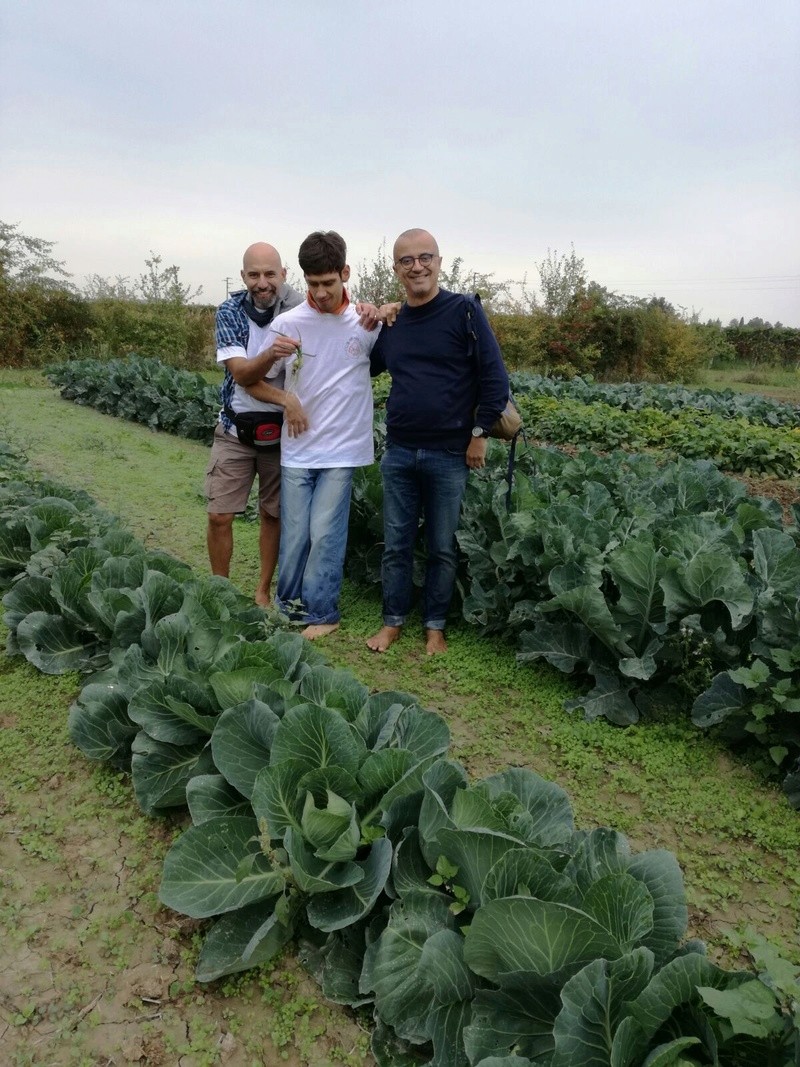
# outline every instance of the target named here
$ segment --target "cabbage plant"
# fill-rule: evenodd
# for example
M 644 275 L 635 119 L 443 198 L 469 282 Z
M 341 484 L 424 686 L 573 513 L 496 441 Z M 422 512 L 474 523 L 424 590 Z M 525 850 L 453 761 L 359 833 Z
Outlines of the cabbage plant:
M 227 709 L 218 719 L 210 743 L 217 774 L 196 777 L 190 784 L 188 797 L 194 825 L 177 841 L 166 858 L 160 896 L 165 905 L 195 918 L 218 917 L 203 946 L 197 972 L 202 981 L 239 971 L 267 959 L 298 931 L 330 935 L 363 923 L 384 898 L 396 842 L 422 802 L 422 776 L 448 748 L 450 739 L 446 722 L 405 693 L 371 694 L 347 672 L 315 665 L 294 682 L 287 681 Z

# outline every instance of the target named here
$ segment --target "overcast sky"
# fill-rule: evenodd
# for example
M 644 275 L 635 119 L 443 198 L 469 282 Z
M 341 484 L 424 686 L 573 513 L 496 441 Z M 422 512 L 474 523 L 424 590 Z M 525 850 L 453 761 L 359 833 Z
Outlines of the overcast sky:
M 373 259 L 382 241 L 413 225 L 432 230 L 447 262 L 460 255 L 467 269 L 536 281 L 536 264 L 552 249 L 582 256 L 589 278 L 621 294 L 658 295 L 704 318 L 760 317 L 800 327 L 800 3 L 796 0 L 493 0 L 429 0 L 417 3 L 296 1 L 285 4 L 199 0 L 6 0 L 0 9 L 0 219 L 51 241 L 79 285 L 91 274 L 137 276 L 152 249 L 215 304 L 225 297 L 226 278 L 238 278 L 243 248 L 253 240 L 269 240 L 295 272 L 298 243 L 312 229 L 338 229 L 347 240 L 351 266 Z

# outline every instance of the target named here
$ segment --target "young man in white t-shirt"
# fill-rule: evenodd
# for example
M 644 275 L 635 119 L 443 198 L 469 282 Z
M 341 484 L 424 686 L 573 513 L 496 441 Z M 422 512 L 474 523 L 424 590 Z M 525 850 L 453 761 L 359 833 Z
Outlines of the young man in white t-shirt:
M 281 501 L 282 523 L 276 601 L 278 607 L 292 618 L 307 622 L 302 634 L 312 640 L 338 629 L 340 617 L 339 600 L 346 548 L 352 480 L 355 468 L 373 463 L 373 406 L 369 357 L 379 333 L 363 328 L 344 288 L 350 276 L 344 240 L 336 232 L 314 232 L 301 243 L 298 257 L 308 288 L 307 301 L 273 319 L 266 345 L 290 339 L 296 344 L 295 354 L 279 362 L 267 374 L 267 379 L 285 373 L 284 391 L 291 397 L 290 408 L 299 400 L 304 418 L 284 422 L 281 444 Z M 265 387 L 261 383 L 250 391 L 255 395 Z

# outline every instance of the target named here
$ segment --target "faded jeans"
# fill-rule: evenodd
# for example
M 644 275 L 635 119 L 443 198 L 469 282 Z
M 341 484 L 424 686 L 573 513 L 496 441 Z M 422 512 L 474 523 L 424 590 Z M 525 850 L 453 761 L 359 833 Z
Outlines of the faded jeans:
M 384 533 L 385 545 L 382 563 L 383 619 L 385 625 L 402 626 L 412 606 L 414 549 L 420 516 L 424 515 L 427 556 L 422 608 L 423 625 L 426 629 L 443 630 L 454 589 L 458 556 L 455 536 L 468 474 L 465 451 L 412 449 L 389 444 L 380 463 L 384 490 Z
M 339 603 L 346 548 L 352 483 L 354 468 L 281 468 L 281 533 L 276 600 L 279 609 L 293 619 L 313 624 L 338 622 L 340 618 Z

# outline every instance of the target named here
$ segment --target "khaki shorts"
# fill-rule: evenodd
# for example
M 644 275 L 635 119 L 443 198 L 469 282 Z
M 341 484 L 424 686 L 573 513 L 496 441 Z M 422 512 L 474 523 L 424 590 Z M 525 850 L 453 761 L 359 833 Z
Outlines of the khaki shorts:
M 261 511 L 273 517 L 278 517 L 280 513 L 281 450 L 279 446 L 260 450 L 241 444 L 236 436 L 225 432 L 219 422 L 215 429 L 209 464 L 206 474 L 205 493 L 207 500 L 207 512 L 215 514 L 234 514 L 244 512 L 254 480 L 258 475 L 259 483 L 259 506 Z

